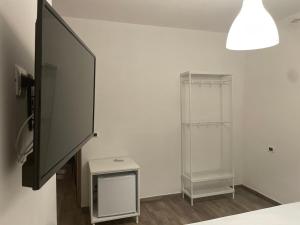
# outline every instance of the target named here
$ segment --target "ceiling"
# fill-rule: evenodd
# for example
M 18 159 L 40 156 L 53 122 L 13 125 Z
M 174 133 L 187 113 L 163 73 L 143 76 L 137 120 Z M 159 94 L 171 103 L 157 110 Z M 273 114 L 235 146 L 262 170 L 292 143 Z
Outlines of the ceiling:
M 223 32 L 228 30 L 233 20 L 241 8 L 242 0 L 53 0 L 54 7 L 64 16 L 73 17 L 114 21 L 139 24 L 195 29 Z M 265 7 L 269 10 L 273 17 L 277 20 L 285 18 L 300 11 L 300 0 L 264 0 Z

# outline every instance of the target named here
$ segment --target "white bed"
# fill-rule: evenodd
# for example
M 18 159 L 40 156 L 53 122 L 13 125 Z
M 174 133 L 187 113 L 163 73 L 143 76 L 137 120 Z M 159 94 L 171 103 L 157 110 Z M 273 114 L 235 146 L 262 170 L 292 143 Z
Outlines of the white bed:
M 299 203 L 295 203 L 277 206 L 275 207 L 259 210 L 245 213 L 226 217 L 216 219 L 197 223 L 192 224 L 195 225 L 300 225 L 300 201 Z

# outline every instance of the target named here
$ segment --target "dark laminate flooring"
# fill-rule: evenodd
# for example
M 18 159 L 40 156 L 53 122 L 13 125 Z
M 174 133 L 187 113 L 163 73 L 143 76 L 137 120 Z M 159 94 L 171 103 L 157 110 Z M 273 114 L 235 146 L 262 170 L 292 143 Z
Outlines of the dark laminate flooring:
M 237 187 L 236 192 L 235 199 L 233 200 L 230 195 L 219 196 L 195 200 L 192 208 L 189 203 L 189 202 L 183 199 L 180 194 L 143 200 L 141 204 L 141 208 L 140 225 L 178 225 L 202 221 L 241 213 L 260 209 L 274 206 L 274 203 L 258 196 L 242 187 Z M 88 210 L 79 208 L 76 203 L 75 192 L 75 184 L 70 171 L 68 171 L 62 179 L 57 179 L 57 193 L 58 215 L 58 225 L 87 225 L 91 224 Z M 99 223 L 99 225 L 114 225 L 118 224 L 123 225 L 135 225 L 135 219 L 124 219 L 110 222 Z

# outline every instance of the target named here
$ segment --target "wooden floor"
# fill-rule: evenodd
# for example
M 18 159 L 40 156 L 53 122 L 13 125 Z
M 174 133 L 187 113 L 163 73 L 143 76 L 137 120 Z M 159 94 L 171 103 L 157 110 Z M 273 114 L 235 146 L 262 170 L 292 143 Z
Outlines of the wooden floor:
M 274 206 L 276 204 L 256 195 L 243 187 L 237 187 L 236 192 L 235 199 L 233 200 L 230 195 L 226 195 L 196 200 L 195 199 L 193 208 L 190 206 L 189 202 L 183 199 L 180 194 L 157 198 L 153 199 L 143 200 L 141 204 L 141 208 L 140 225 L 178 225 L 185 224 L 207 220 L 241 213 L 260 209 Z M 87 225 L 91 224 L 88 210 L 79 208 L 76 203 L 75 196 L 75 187 L 74 180 L 68 172 L 64 179 L 57 180 L 58 221 L 58 225 Z M 135 219 L 126 219 L 117 221 L 98 223 L 101 225 L 114 225 L 118 224 L 127 225 L 135 225 Z

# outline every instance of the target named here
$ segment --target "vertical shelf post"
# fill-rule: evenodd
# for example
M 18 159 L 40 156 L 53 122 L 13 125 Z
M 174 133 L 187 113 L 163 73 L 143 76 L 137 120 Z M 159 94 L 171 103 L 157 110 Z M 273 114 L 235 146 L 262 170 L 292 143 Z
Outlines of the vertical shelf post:
M 184 126 L 182 122 L 181 124 L 181 174 L 184 174 L 185 166 L 185 157 L 183 149 L 184 149 L 184 141 L 183 143 L 184 137 Z M 183 87 L 182 85 L 183 79 L 180 75 L 180 109 L 181 121 L 184 121 L 184 113 L 183 106 L 184 108 L 183 99 Z M 181 176 L 181 182 L 182 198 L 186 197 L 185 196 L 184 192 L 185 188 L 185 181 L 183 176 Z
M 192 177 L 192 172 L 193 174 L 192 167 L 192 159 L 193 161 L 192 154 L 192 120 L 192 115 L 191 111 L 192 105 L 192 81 L 191 72 L 189 72 L 189 130 L 190 128 L 189 136 L 190 158 L 190 177 Z M 194 193 L 192 180 L 190 178 L 190 185 L 191 197 L 190 195 L 191 206 L 193 206 L 193 201 Z
M 232 197 L 234 200 L 235 196 L 235 173 L 234 158 L 235 154 L 233 144 L 233 120 L 232 116 L 233 112 L 232 113 L 233 109 L 232 99 L 233 95 L 233 87 L 232 76 L 230 79 L 230 84 L 229 88 L 230 88 L 229 92 L 230 96 L 229 99 L 230 119 L 231 123 L 230 130 L 231 135 L 230 136 L 230 150 L 232 155 L 231 166 L 233 176 L 232 181 L 232 189 L 233 187 Z

